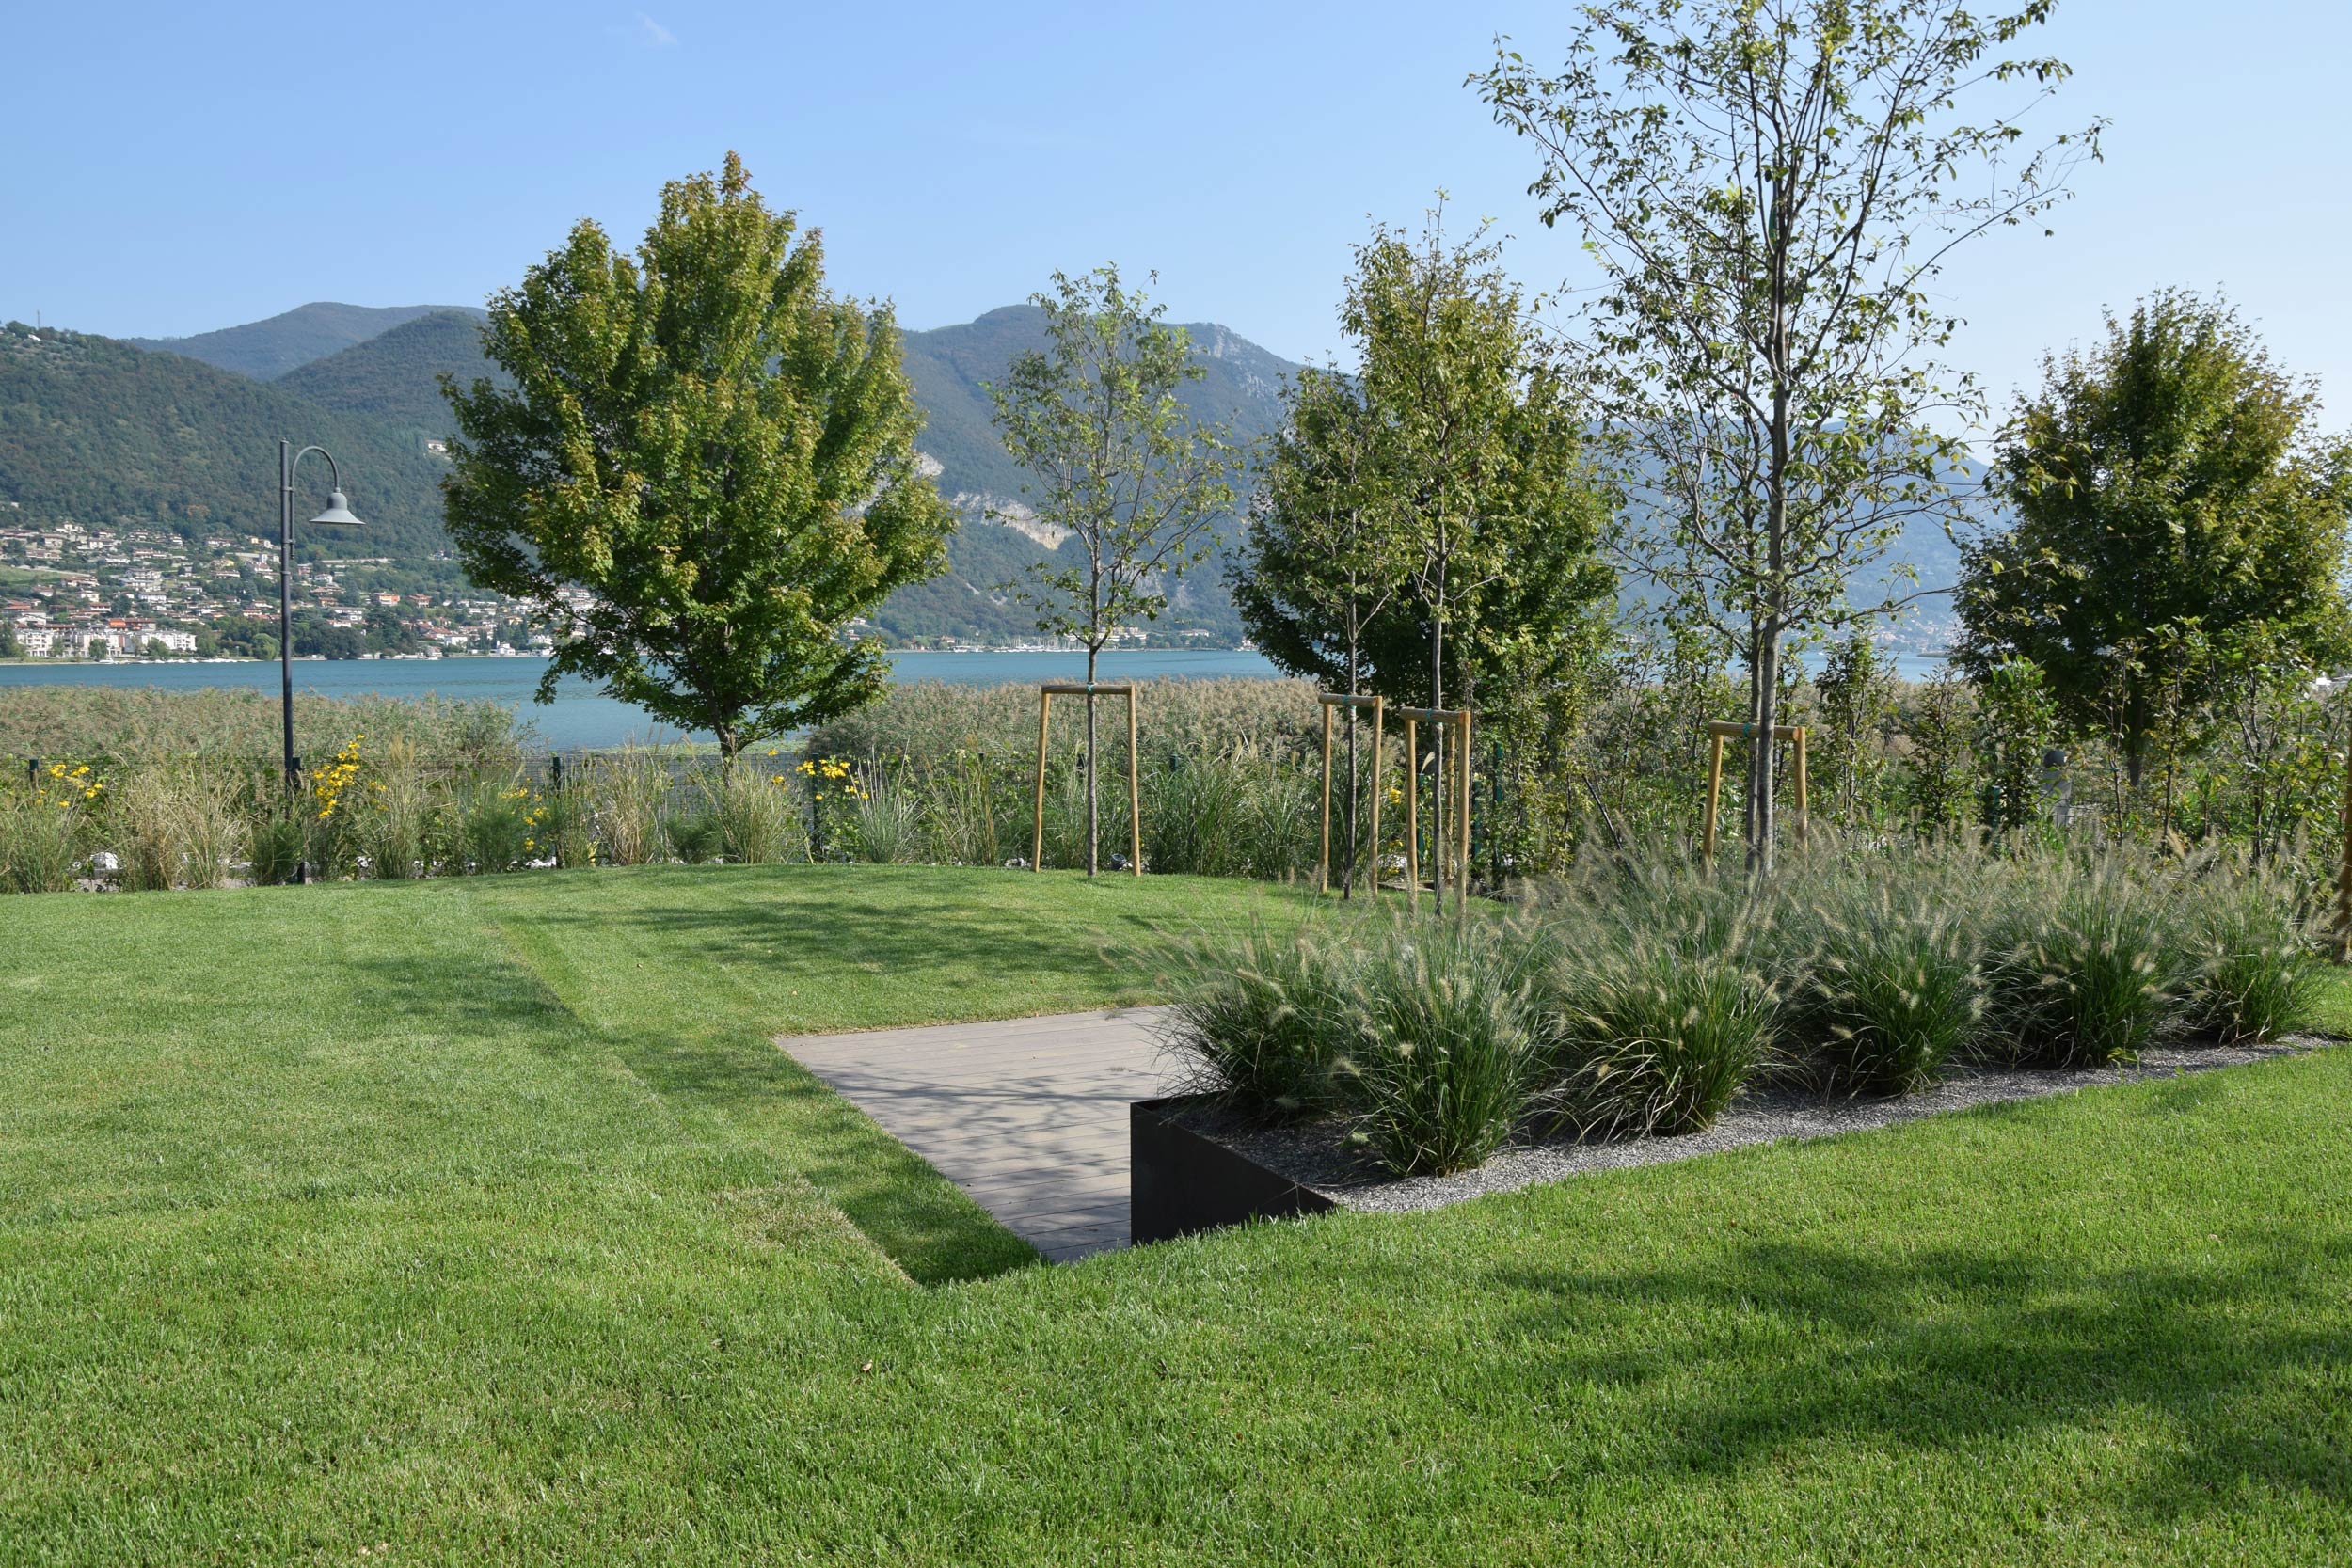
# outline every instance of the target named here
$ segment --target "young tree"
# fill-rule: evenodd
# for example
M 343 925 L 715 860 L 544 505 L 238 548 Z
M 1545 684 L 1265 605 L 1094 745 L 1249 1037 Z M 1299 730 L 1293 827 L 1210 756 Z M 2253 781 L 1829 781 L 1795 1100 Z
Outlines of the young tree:
M 728 758 L 748 743 L 854 708 L 883 689 L 888 665 L 876 647 L 842 638 L 844 626 L 894 589 L 939 571 L 953 516 L 916 467 L 917 413 L 890 309 L 865 309 L 826 291 L 819 237 L 764 203 L 732 152 L 718 178 L 703 174 L 665 186 L 660 214 L 633 256 L 617 252 L 594 222 L 491 302 L 484 347 L 514 385 L 444 386 L 458 423 L 445 491 L 449 528 L 472 579 L 526 602 L 559 636 L 537 699 L 549 702 L 561 674 L 582 675 L 672 723 L 712 731 Z
M 1409 563 L 1394 510 L 1374 469 L 1371 415 L 1353 382 L 1334 370 L 1305 369 L 1287 390 L 1285 417 L 1263 466 L 1263 479 L 1231 577 L 1232 597 L 1249 637 L 1278 666 L 1354 698 L 1365 695 L 1371 669 L 1366 643 L 1371 628 L 1402 593 Z M 1346 809 L 1342 873 L 1343 896 L 1354 887 L 1359 785 L 1356 707 L 1343 713 Z
M 1544 354 L 1518 289 L 1507 278 L 1483 229 L 1465 243 L 1447 243 L 1440 205 L 1417 240 L 1383 227 L 1359 250 L 1342 323 L 1361 354 L 1358 377 L 1371 421 L 1372 469 L 1403 544 L 1408 592 L 1373 626 L 1372 658 L 1388 694 L 1437 707 L 1465 705 L 1506 725 L 1530 718 L 1598 650 L 1614 579 L 1596 551 L 1611 513 L 1607 497 L 1583 461 L 1584 419 L 1565 380 Z M 1444 730 L 1432 733 L 1438 774 L 1444 777 Z
M 2068 74 L 2062 62 L 2004 53 L 2050 11 L 2052 0 L 2027 0 L 2016 13 L 1980 16 L 1955 0 L 1594 0 L 1554 75 L 1504 48 L 1477 84 L 1499 122 L 1535 144 L 1543 162 L 1531 188 L 1548 226 L 1565 219 L 1581 230 L 1602 277 L 1589 312 L 1608 429 L 1628 443 L 1627 480 L 1644 505 L 1633 551 L 1690 610 L 1732 635 L 1749 672 L 1749 721 L 1765 733 L 1778 721 L 1784 643 L 1823 623 L 1893 612 L 1907 594 L 1850 606 L 1849 586 L 1915 515 L 1955 515 L 1947 480 L 1959 443 L 1924 428 L 1931 414 L 1972 409 L 1974 386 L 1933 363 L 1958 322 L 1927 287 L 1956 245 L 2047 210 L 2077 156 L 2096 154 L 2098 125 L 2010 163 L 2024 142 L 2019 118 Z M 1773 847 L 1775 748 L 1752 747 L 1746 792 L 1748 863 L 1768 874 Z
M 1827 650 L 1817 681 L 1820 732 L 1813 750 L 1812 763 L 1818 790 L 1836 819 L 1851 829 L 1869 825 L 1880 801 L 1885 769 L 1884 733 L 1895 714 L 1895 687 L 1882 669 L 1878 650 L 1866 628 L 1856 628 Z
M 1989 483 L 2014 513 L 2014 526 L 1964 549 L 1959 606 L 1966 632 L 1962 661 L 1979 674 L 2020 656 L 2042 668 L 2067 726 L 2076 733 L 2112 726 L 2124 752 L 2128 782 L 2138 786 L 2151 737 L 2169 714 L 2198 705 L 2233 665 L 2226 653 L 2236 642 L 2257 637 L 2269 656 L 2316 665 L 2352 655 L 2341 575 L 2352 502 L 2352 449 L 2315 433 L 2316 388 L 2287 376 L 2224 302 L 2169 290 L 2138 304 L 2126 322 L 2108 317 L 2106 341 L 2091 352 L 2046 358 L 2042 389 L 2018 405 Z
M 1051 291 L 1032 297 L 1044 313 L 1048 345 L 1016 356 L 1002 386 L 990 387 L 1004 447 L 1036 482 L 1024 487 L 1039 519 L 1066 531 L 1077 554 L 1071 565 L 1040 561 L 1014 591 L 1036 609 L 1040 631 L 1081 640 L 1087 655 L 1084 768 L 1089 877 L 1099 872 L 1099 814 L 1095 685 L 1101 651 L 1120 632 L 1157 616 L 1167 604 L 1167 583 L 1214 549 L 1216 521 L 1232 508 L 1239 460 L 1230 427 L 1200 422 L 1179 397 L 1180 388 L 1203 375 L 1184 331 L 1163 322 L 1164 309 L 1124 287 L 1115 265 L 1074 278 L 1057 272 Z

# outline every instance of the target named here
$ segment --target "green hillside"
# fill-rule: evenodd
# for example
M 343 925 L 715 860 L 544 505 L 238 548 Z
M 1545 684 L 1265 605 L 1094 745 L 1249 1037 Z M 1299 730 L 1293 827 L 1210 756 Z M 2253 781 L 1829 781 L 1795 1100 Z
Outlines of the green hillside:
M 16 500 L 32 519 L 108 523 L 126 516 L 158 524 L 188 537 L 222 532 L 276 535 L 278 440 L 281 436 L 329 448 L 342 465 L 354 509 L 372 525 L 363 533 L 312 534 L 304 541 L 306 554 L 422 556 L 446 547 L 437 485 L 444 465 L 378 420 L 320 406 L 276 387 L 175 355 L 146 353 L 118 341 L 9 324 L 0 331 L 0 499 Z M 305 498 L 323 500 L 325 475 L 305 469 Z
M 370 339 L 396 325 L 434 312 L 462 308 L 425 305 L 374 308 L 330 302 L 313 302 L 268 319 L 184 338 L 119 340 L 139 348 L 178 355 L 259 380 L 273 380 L 292 370 Z
M 277 380 L 278 387 L 332 409 L 379 420 L 415 441 L 447 437 L 453 423 L 436 378 L 445 371 L 467 380 L 484 374 L 505 378 L 483 357 L 480 345 L 481 313 L 463 310 L 437 310 L 394 326 L 361 342 L 294 369 Z
M 1034 635 L 1032 613 L 996 594 L 997 586 L 1019 577 L 1043 551 L 1034 539 L 986 519 L 985 506 L 1018 500 L 1024 477 L 998 443 L 985 383 L 1002 376 L 1015 354 L 1043 345 L 1042 312 L 1026 305 L 993 310 L 973 323 L 905 335 L 906 366 L 927 417 L 921 449 L 942 466 L 937 482 L 945 495 L 964 497 L 964 525 L 951 545 L 948 573 L 894 595 L 876 621 L 896 638 L 951 636 L 1003 641 Z M 413 440 L 448 436 L 451 428 L 437 380 L 443 372 L 464 380 L 496 372 L 481 355 L 474 313 L 437 310 L 288 372 L 277 385 L 338 411 L 380 421 Z M 1232 420 L 1246 438 L 1263 434 L 1279 416 L 1280 386 L 1295 366 L 1218 326 L 1202 323 L 1188 327 L 1205 371 L 1187 399 L 1206 419 Z M 1216 570 L 1181 584 L 1164 630 L 1200 629 L 1224 641 L 1239 637 L 1238 624 Z
M 437 377 L 494 373 L 479 351 L 479 311 L 420 307 L 385 309 L 314 305 L 262 322 L 171 342 L 172 354 L 142 354 L 118 341 L 55 332 L 42 343 L 14 325 L 0 355 L 0 499 L 18 499 L 33 516 L 166 518 L 184 533 L 226 528 L 260 533 L 274 526 L 274 440 L 279 432 L 329 445 L 350 467 L 355 502 L 381 529 L 334 543 L 334 553 L 423 557 L 445 547 L 437 484 L 444 467 L 423 444 L 451 431 Z M 1046 551 L 1035 538 L 987 518 L 986 509 L 1020 500 L 1023 476 L 998 444 L 985 383 L 1002 376 L 1014 355 L 1043 344 L 1042 312 L 1026 304 L 992 310 L 971 323 L 905 334 L 906 363 L 927 420 L 920 446 L 941 467 L 936 483 L 964 515 L 943 577 L 897 593 L 875 619 L 895 639 L 950 637 L 1003 641 L 1034 635 L 1032 614 L 998 592 Z M 1231 420 L 1246 439 L 1263 435 L 1279 416 L 1280 388 L 1297 367 L 1211 323 L 1187 327 L 1205 372 L 1187 400 L 1207 420 Z M 1215 560 L 1175 588 L 1174 604 L 1158 629 L 1235 640 L 1241 632 Z M 1915 524 L 1894 554 L 1915 563 L 1927 586 L 1947 584 L 1956 575 L 1955 550 L 1934 524 Z M 306 355 L 268 385 L 184 356 L 198 344 L 281 358 Z M 1856 590 L 1865 596 L 1891 586 L 1875 571 Z M 1940 598 L 1923 607 L 1930 622 L 1949 613 Z M 1973 490 L 1980 470 L 1955 476 Z

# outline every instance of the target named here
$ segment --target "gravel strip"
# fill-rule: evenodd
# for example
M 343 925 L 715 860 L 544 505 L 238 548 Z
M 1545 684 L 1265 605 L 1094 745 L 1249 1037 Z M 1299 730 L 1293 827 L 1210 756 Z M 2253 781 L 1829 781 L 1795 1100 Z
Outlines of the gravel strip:
M 1593 1172 L 1677 1161 L 1755 1144 L 1836 1135 L 1880 1128 L 1962 1109 L 2232 1067 L 2304 1053 L 2331 1042 L 2301 1037 L 2253 1047 L 2165 1047 L 2149 1050 L 2137 1064 L 2094 1069 L 2055 1070 L 1959 1066 L 1937 1087 L 1899 1099 L 1828 1099 L 1781 1086 L 1745 1095 L 1711 1127 L 1698 1133 L 1590 1144 L 1563 1140 L 1505 1148 L 1476 1168 L 1439 1177 L 1395 1179 L 1346 1144 L 1343 1123 L 1333 1120 L 1273 1129 L 1248 1127 L 1209 1110 L 1184 1117 L 1184 1123 L 1351 1210 L 1386 1212 L 1416 1212 Z

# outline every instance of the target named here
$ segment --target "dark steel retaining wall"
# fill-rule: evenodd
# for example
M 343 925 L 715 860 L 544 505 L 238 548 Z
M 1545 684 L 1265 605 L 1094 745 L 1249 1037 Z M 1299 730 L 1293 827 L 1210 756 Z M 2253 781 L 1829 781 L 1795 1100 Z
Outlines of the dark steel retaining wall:
M 1131 1232 L 1134 1244 L 1163 1241 L 1258 1218 L 1276 1218 L 1325 1212 L 1337 1207 L 1333 1200 L 1258 1164 L 1219 1142 L 1183 1127 L 1173 1118 L 1200 1101 L 1191 1096 L 1135 1101 L 1131 1106 Z

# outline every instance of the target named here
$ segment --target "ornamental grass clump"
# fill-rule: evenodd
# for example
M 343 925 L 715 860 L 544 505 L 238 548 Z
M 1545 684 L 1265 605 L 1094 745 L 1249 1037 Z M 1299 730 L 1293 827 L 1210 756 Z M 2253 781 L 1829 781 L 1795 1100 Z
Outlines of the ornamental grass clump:
M 584 803 L 607 863 L 635 866 L 669 858 L 672 849 L 667 825 L 673 784 L 669 750 L 630 745 L 583 759 L 572 787 Z
M 87 816 L 104 791 L 87 771 L 75 774 L 76 765 L 52 764 L 41 778 L 25 787 L 0 788 L 0 889 L 20 893 L 65 892 L 73 890 L 77 875 L 87 856 L 83 842 Z
M 115 854 L 119 885 L 133 891 L 218 887 L 225 882 L 233 863 L 244 855 L 245 784 L 232 771 L 193 761 L 149 761 L 118 770 L 107 795 L 102 841 Z
M 1962 878 L 1923 857 L 1903 864 L 1829 873 L 1813 879 L 1778 914 L 1783 932 L 1809 937 L 1810 948 L 1792 964 L 1781 1026 L 1788 1050 L 1799 1054 L 1824 1091 L 1873 1095 L 1915 1093 L 1937 1082 L 1947 1064 L 1970 1046 L 1982 1023 L 1986 1004 L 1983 942 Z
M 2189 1037 L 2228 1044 L 2264 1041 L 2312 1026 L 2327 982 L 2327 970 L 2314 949 L 2308 913 L 2299 891 L 2275 873 L 2240 870 L 2223 863 L 2185 874 L 2172 896 L 2180 941 L 2178 1022 Z
M 388 742 L 355 795 L 350 813 L 350 832 L 367 876 L 378 879 L 411 879 L 431 872 L 431 832 L 437 800 L 412 743 L 402 737 Z
M 708 853 L 734 863 L 770 864 L 807 859 L 807 834 L 782 764 L 772 752 L 763 758 L 739 757 L 696 770 L 692 780 L 702 798 L 712 828 Z
M 457 784 L 446 808 L 444 833 L 446 869 L 457 875 L 488 875 L 513 870 L 539 857 L 538 832 L 546 813 L 537 793 L 521 784 L 500 780 L 475 780 Z
M 1597 861 L 1585 873 L 1556 890 L 1549 903 L 1544 985 L 1551 1056 L 1543 1100 L 1551 1123 L 1589 1139 L 1693 1132 L 1709 1125 L 1772 1057 L 1784 988 L 1775 902 L 1737 879 L 1717 878 L 1684 859 Z
M 1346 977 L 1356 995 L 1352 1037 L 1331 1063 L 1334 1085 L 1350 1109 L 1351 1135 L 1397 1176 L 1441 1174 L 1479 1164 L 1511 1136 L 1530 1109 L 1532 1092 L 1547 1059 L 1546 1019 L 1536 982 L 1542 945 L 1516 923 L 1435 918 L 1399 920 L 1367 945 Z
M 2068 1069 L 2100 1066 L 2135 1059 L 2153 1039 L 2173 1010 L 2178 966 L 2161 891 L 2142 868 L 2116 853 L 2089 859 L 2064 856 L 2022 868 L 2008 880 L 1993 920 L 1988 964 L 1988 1005 L 1982 1053 L 2011 1064 Z
M 1780 994 L 1771 978 L 1749 961 L 1744 943 L 1720 951 L 1701 952 L 1657 931 L 1630 931 L 1619 942 L 1581 941 L 1561 944 L 1549 977 L 1551 1057 L 1544 1104 L 1553 1122 L 1585 1139 L 1699 1132 L 1713 1123 L 1772 1055 Z
M 878 765 L 857 769 L 844 815 L 844 848 L 856 860 L 871 863 L 898 863 L 916 860 L 924 846 L 924 802 L 909 784 Z
M 1169 1043 L 1191 1065 L 1189 1090 L 1219 1096 L 1229 1107 L 1248 1117 L 1283 1120 L 1328 1110 L 1335 1105 L 1332 1065 L 1358 1035 L 1358 983 L 1352 951 L 1312 928 L 1277 931 L 1254 923 L 1245 935 L 1234 941 L 1194 941 L 1178 945 L 1168 954 L 1175 998 L 1169 1016 Z

